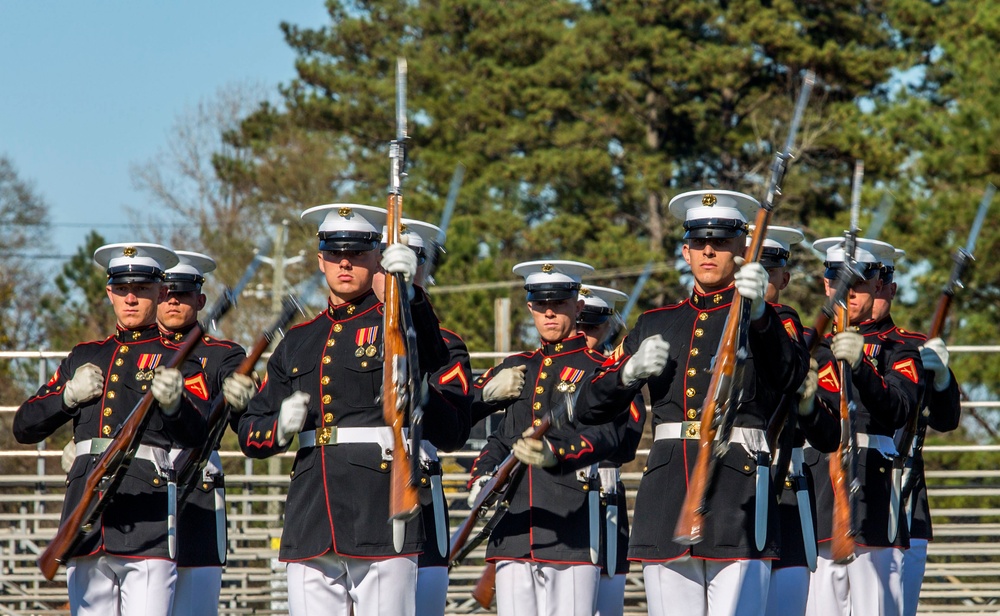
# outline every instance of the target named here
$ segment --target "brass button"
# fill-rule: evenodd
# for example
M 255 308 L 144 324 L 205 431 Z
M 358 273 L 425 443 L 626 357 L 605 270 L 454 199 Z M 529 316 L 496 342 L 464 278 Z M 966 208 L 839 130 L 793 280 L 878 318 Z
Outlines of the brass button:
M 326 341 L 326 345 L 327 347 L 331 347 L 335 345 L 335 340 L 331 338 Z
M 538 394 L 542 394 L 544 391 L 544 387 L 540 386 L 537 386 L 535 389 L 535 393 Z
M 342 331 L 343 330 L 343 326 L 340 324 L 338 323 L 334 325 L 333 330 L 338 333 Z
M 704 312 L 703 312 L 699 314 L 698 318 L 700 321 L 704 321 L 708 319 L 708 313 Z
M 116 374 L 112 374 L 110 378 L 111 382 L 115 382 L 115 383 L 119 381 L 119 376 Z
M 543 365 L 547 366 L 551 366 L 553 362 L 554 361 L 550 358 L 546 357 L 543 361 Z
M 566 454 L 565 453 L 565 449 L 564 448 L 560 448 L 559 450 L 559 454 L 562 455 Z
M 141 390 L 144 391 L 146 391 L 148 387 L 148 386 L 144 384 L 144 385 L 141 386 Z
M 117 358 L 115 361 L 115 365 L 118 366 L 122 366 L 124 362 L 122 358 Z
M 332 413 L 326 413 L 323 418 L 325 423 L 330 423 L 333 421 L 334 417 Z
M 536 427 L 541 425 L 541 420 L 537 418 L 533 420 L 532 425 Z
M 694 368 L 689 368 L 687 371 L 687 375 L 691 377 L 695 376 L 697 374 L 697 370 Z
M 692 347 L 690 351 L 690 355 L 693 357 L 698 355 L 699 353 L 699 349 L 695 347 Z
M 750 471 L 751 469 L 752 468 L 748 465 L 745 465 L 743 470 L 746 471 Z
M 785 480 L 784 485 L 785 485 L 785 489 L 791 489 L 792 487 L 792 482 L 789 480 Z
M 380 469 L 382 470 L 386 470 L 388 467 L 388 463 L 384 461 L 383 460 L 380 464 Z
M 532 407 L 534 411 L 540 410 L 542 406 L 540 402 L 535 402 Z
M 880 467 L 879 470 L 880 473 L 885 473 L 885 467 Z
M 703 336 L 704 335 L 704 331 L 702 328 L 698 328 L 694 330 L 694 336 L 699 338 Z
M 362 361 L 360 365 L 364 368 L 368 366 L 368 362 L 366 361 Z
M 687 418 L 690 419 L 695 419 L 697 416 L 697 411 L 694 409 L 689 409 L 687 412 Z
M 330 377 L 328 376 L 323 376 L 321 379 L 321 383 L 322 385 L 326 385 L 329 384 L 330 380 Z
M 330 364 L 332 360 L 331 356 L 324 356 L 322 360 L 322 363 L 325 364 Z
M 122 345 L 119 350 L 121 352 L 120 353 L 124 354 L 128 353 L 129 349 L 130 348 L 126 345 Z
M 427 485 L 428 481 L 429 480 L 425 477 L 421 477 L 420 481 L 421 485 Z
M 105 425 L 102 429 L 102 434 L 106 436 L 110 435 L 111 431 L 111 426 L 109 425 Z
M 541 380 L 546 379 L 548 375 L 547 374 L 547 373 L 543 371 L 539 373 L 539 379 Z
M 687 388 L 685 393 L 688 398 L 694 397 L 696 394 L 696 390 L 693 388 Z
M 106 417 L 111 415 L 112 413 L 112 409 L 109 407 L 107 407 L 103 409 L 103 415 Z
M 160 484 L 160 480 L 157 476 L 157 478 L 154 478 L 152 482 L 154 485 L 158 485 Z
M 330 404 L 332 401 L 332 396 L 328 394 L 324 395 L 322 399 L 322 403 L 325 405 Z
M 585 490 L 585 492 L 590 490 L 590 486 L 587 484 L 583 484 L 581 487 L 584 492 Z
M 203 483 L 201 488 L 207 490 L 209 486 L 207 483 Z
M 114 399 L 116 395 L 117 394 L 113 391 L 109 391 L 107 394 L 107 398 L 110 399 Z
M 292 373 L 293 374 L 294 374 L 298 373 L 299 369 L 298 367 L 293 367 L 291 371 Z

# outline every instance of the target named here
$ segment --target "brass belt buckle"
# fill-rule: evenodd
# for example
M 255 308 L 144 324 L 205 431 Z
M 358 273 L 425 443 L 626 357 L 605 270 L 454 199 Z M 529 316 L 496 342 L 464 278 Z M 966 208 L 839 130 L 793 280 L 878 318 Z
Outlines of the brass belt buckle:
M 316 431 L 316 441 L 318 445 L 324 446 L 329 444 L 332 442 L 336 445 L 336 426 L 326 426 Z
M 682 423 L 682 432 L 681 437 L 684 439 L 700 439 L 700 421 L 686 421 Z

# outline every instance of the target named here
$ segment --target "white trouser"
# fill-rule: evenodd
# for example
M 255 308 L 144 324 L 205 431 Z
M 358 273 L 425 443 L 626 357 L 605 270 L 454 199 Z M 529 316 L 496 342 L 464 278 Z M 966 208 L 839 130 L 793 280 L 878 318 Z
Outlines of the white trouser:
M 354 616 L 414 616 L 417 569 L 416 557 L 398 557 L 381 560 L 349 558 L 329 554 L 299 562 L 287 563 L 289 606 L 290 616 L 346 615 L 353 609 Z
M 176 584 L 173 605 L 173 615 L 178 616 L 213 616 L 218 615 L 223 567 L 178 567 Z
M 812 574 L 807 605 L 807 616 L 869 616 L 899 616 L 902 606 L 902 590 L 899 583 L 898 564 L 894 556 L 897 549 L 885 547 L 872 548 L 857 546 L 855 550 L 856 558 L 849 565 L 838 565 L 831 560 L 829 541 L 820 545 L 817 563 L 817 570 Z
M 605 575 L 601 575 L 599 581 L 597 603 L 597 608 L 594 616 L 622 616 L 624 612 L 624 596 L 626 581 L 626 577 L 623 572 L 612 577 Z
M 127 558 L 106 554 L 97 556 L 80 557 L 70 560 L 67 569 L 68 576 L 67 583 L 72 616 L 170 616 L 176 580 L 176 567 L 173 561 L 162 559 Z
M 897 550 L 896 558 L 900 562 L 899 566 L 901 581 L 903 605 L 902 612 L 903 616 L 912 616 L 916 614 L 920 591 L 925 573 L 928 545 L 928 540 L 910 538 L 910 548 L 906 550 Z
M 419 567 L 418 572 L 416 591 L 416 613 L 422 616 L 443 616 L 446 607 L 447 591 L 449 583 L 448 570 L 447 566 L 437 566 L 433 567 Z M 429 542 L 430 549 L 437 549 Z
M 806 566 L 772 569 L 770 579 L 765 616 L 801 616 L 805 614 L 810 582 L 810 571 Z
M 496 573 L 497 616 L 592 616 L 596 608 L 598 581 L 600 577 L 600 568 L 594 565 L 561 565 L 524 561 L 501 560 L 497 562 Z
M 695 616 L 759 616 L 763 611 L 766 603 L 771 565 L 770 561 L 753 559 L 739 560 L 703 560 L 686 556 L 669 562 L 643 562 L 643 576 L 646 592 L 649 616 L 662 616 L 680 614 Z

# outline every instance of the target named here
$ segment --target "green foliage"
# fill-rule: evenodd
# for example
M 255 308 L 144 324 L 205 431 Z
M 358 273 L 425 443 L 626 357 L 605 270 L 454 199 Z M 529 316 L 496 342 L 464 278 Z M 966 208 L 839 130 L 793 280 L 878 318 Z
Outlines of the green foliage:
M 105 244 L 105 240 L 98 232 L 92 231 L 87 236 L 84 243 L 64 265 L 54 281 L 56 292 L 48 294 L 41 299 L 40 306 L 46 316 L 47 339 L 52 349 L 68 350 L 80 342 L 104 338 L 114 333 L 116 320 L 105 291 L 107 279 L 106 273 L 93 262 L 93 255 L 97 248 Z

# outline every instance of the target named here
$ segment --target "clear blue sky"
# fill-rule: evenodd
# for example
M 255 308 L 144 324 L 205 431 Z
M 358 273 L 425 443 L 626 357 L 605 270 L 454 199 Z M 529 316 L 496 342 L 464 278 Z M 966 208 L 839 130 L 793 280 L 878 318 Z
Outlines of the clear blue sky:
M 140 206 L 146 198 L 132 188 L 129 165 L 147 162 L 165 145 L 174 120 L 201 101 L 210 100 L 222 87 L 241 82 L 257 82 L 273 87 L 294 77 L 294 54 L 284 41 L 279 25 L 283 20 L 300 26 L 317 27 L 329 22 L 322 0 L 216 0 L 132 1 L 0 0 L 0 153 L 10 157 L 22 180 L 30 181 L 49 206 L 52 229 L 50 254 L 72 254 L 92 227 L 110 241 L 125 241 L 128 230 L 114 225 L 125 222 L 124 206 Z

